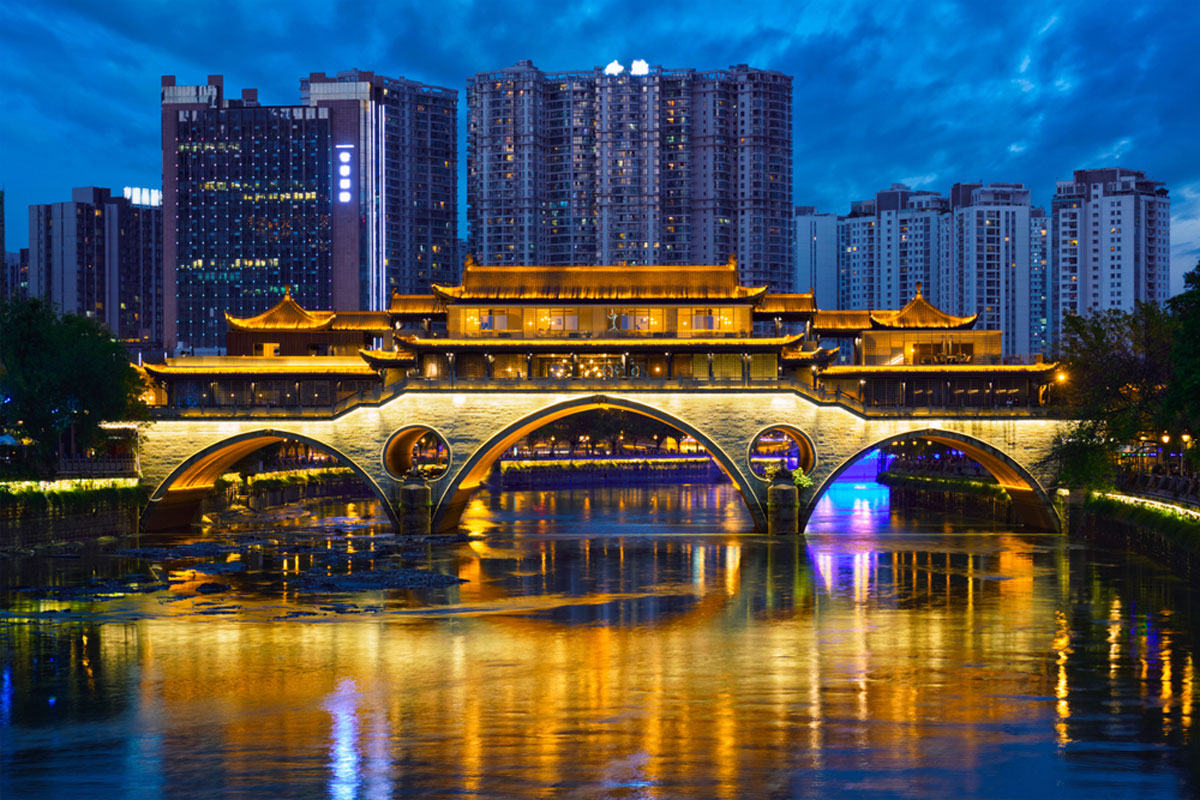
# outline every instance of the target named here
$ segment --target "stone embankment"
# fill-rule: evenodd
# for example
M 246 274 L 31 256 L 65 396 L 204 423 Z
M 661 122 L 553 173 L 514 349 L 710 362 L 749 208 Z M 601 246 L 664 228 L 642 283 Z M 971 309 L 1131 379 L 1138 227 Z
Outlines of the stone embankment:
M 965 516 L 990 519 L 1006 524 L 1017 525 L 1011 496 L 998 484 L 977 478 L 958 475 L 915 473 L 896 471 L 879 473 L 878 482 L 889 487 L 891 503 L 893 507 L 926 509 L 941 511 L 957 511 Z

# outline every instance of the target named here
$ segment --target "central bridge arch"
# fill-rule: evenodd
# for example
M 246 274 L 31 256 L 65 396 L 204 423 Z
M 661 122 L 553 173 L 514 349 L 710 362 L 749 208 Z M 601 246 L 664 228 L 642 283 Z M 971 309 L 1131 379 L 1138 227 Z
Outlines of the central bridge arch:
M 616 409 L 642 415 L 677 429 L 698 441 L 737 488 L 758 528 L 765 529 L 766 520 L 765 509 L 758 492 L 762 490 L 761 482 L 744 473 L 733 457 L 702 430 L 675 415 L 649 405 L 623 398 L 600 395 L 594 395 L 564 401 L 539 409 L 509 424 L 478 447 L 460 469 L 445 479 L 447 483 L 433 514 L 433 528 L 440 531 L 451 530 L 456 527 L 471 495 L 486 479 L 497 459 L 520 439 L 547 424 L 571 415 L 598 409 Z
M 216 480 L 240 460 L 263 448 L 288 441 L 297 441 L 333 456 L 342 465 L 348 468 L 369 487 L 382 506 L 392 524 L 398 528 L 399 518 L 387 495 L 372 475 L 352 459 L 326 442 L 291 431 L 262 429 L 243 432 L 211 444 L 194 453 L 177 466 L 156 486 L 149 499 L 149 504 L 142 516 L 142 527 L 147 530 L 160 530 L 188 524 L 199 509 L 204 496 L 212 490 Z
M 1014 515 L 1023 524 L 1034 530 L 1061 532 L 1062 526 L 1061 520 L 1048 494 L 1037 479 L 1027 469 L 1005 452 L 981 440 L 965 434 L 938 429 L 929 428 L 897 433 L 879 440 L 848 457 L 823 480 L 813 493 L 805 513 L 804 524 L 819 500 L 838 478 L 863 457 L 874 450 L 882 448 L 894 442 L 913 440 L 923 440 L 939 444 L 962 452 L 990 473 L 1012 498 Z

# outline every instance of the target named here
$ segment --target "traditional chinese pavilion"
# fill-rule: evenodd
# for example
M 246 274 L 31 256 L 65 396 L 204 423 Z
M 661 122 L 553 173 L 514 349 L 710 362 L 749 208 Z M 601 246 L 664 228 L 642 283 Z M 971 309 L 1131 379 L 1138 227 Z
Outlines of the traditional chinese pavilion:
M 252 318 L 227 317 L 227 357 L 181 358 L 145 368 L 159 386 L 163 403 L 175 406 L 333 405 L 355 393 L 396 385 L 506 386 L 610 383 L 688 387 L 794 385 L 823 397 L 852 399 L 866 406 L 1039 404 L 1054 365 L 1001 365 L 1001 332 L 973 330 L 976 318 L 948 315 L 930 304 L 919 292 L 902 310 L 817 310 L 812 293 L 770 295 L 765 288 L 740 285 L 735 264 L 667 267 L 621 266 L 556 267 L 478 265 L 468 258 L 461 286 L 433 286 L 432 295 L 394 295 L 387 312 L 314 311 L 302 308 L 287 293 L 275 307 Z M 822 342 L 848 343 L 853 364 L 836 364 L 838 349 Z

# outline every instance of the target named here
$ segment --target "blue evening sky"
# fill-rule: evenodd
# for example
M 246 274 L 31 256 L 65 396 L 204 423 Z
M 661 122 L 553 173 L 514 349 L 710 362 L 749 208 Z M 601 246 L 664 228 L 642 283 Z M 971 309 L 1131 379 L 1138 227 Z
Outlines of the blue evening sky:
M 468 75 L 530 58 L 544 70 L 572 70 L 639 58 L 664 67 L 722 68 L 741 62 L 794 75 L 795 202 L 845 214 L 850 202 L 895 182 L 945 192 L 954 181 L 1023 181 L 1032 187 L 1036 204 L 1048 206 L 1055 184 L 1077 168 L 1125 165 L 1167 184 L 1172 194 L 1173 290 L 1200 255 L 1200 2 L 933 2 L 925 0 L 747 3 L 704 0 L 588 0 L 584 2 L 377 2 L 373 0 L 206 0 L 199 2 L 111 0 L 0 0 L 0 183 L 7 189 L 8 250 L 27 244 L 27 204 L 68 199 L 71 186 L 160 186 L 159 84 L 161 74 L 177 74 L 180 83 L 203 83 L 209 73 L 225 75 L 227 94 L 257 86 L 262 103 L 296 103 L 301 76 L 356 67 L 461 90 Z M 466 102 L 460 93 L 460 162 Z

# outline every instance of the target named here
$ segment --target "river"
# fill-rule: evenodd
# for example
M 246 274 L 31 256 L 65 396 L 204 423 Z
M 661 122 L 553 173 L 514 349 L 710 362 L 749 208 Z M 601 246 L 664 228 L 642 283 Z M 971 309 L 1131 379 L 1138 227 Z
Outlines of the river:
M 99 547 L 77 557 L 0 559 L 0 797 L 561 797 L 592 798 L 895 797 L 1188 796 L 1196 791 L 1196 592 L 1148 560 L 1051 535 L 1017 533 L 947 515 L 904 516 L 889 509 L 886 490 L 873 483 L 842 483 L 823 499 L 804 538 L 752 535 L 749 516 L 729 484 L 479 493 L 463 517 L 469 541 L 396 553 L 373 502 L 290 508 L 198 536 L 141 538 L 142 547 L 201 543 L 193 557 L 120 555 Z M 315 571 L 356 573 L 398 562 L 467 580 L 453 585 L 326 595 L 296 590 Z M 158 579 L 170 579 L 170 589 L 138 590 Z M 229 589 L 199 594 L 204 583 Z

